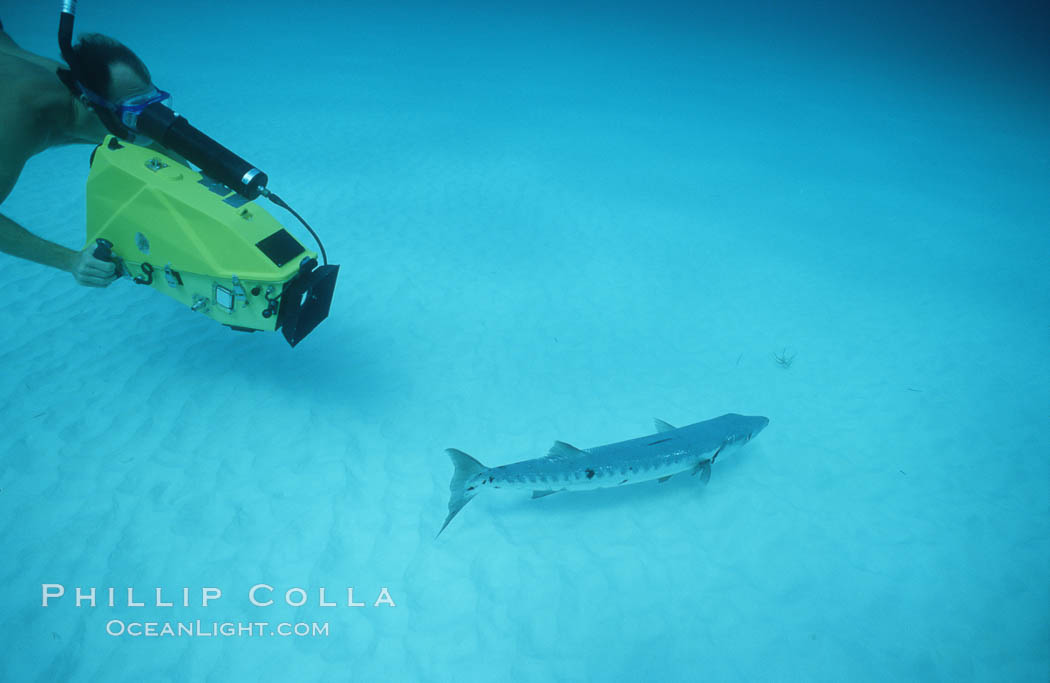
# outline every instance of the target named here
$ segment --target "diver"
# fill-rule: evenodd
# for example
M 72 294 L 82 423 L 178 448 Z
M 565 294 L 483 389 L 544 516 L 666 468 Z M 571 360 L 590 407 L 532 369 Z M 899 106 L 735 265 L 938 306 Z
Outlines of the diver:
M 169 95 L 153 86 L 148 69 L 132 51 L 114 39 L 98 34 L 83 34 L 74 48 L 77 59 L 79 81 L 65 65 L 21 49 L 5 31 L 0 23 L 0 189 L 0 205 L 11 192 L 29 158 L 52 147 L 80 143 L 98 145 L 119 123 L 124 110 L 141 109 L 150 104 L 170 99 Z M 80 252 L 43 239 L 0 213 L 0 252 L 70 272 L 80 285 L 95 287 L 106 287 L 119 277 L 115 264 L 93 257 L 93 244 Z

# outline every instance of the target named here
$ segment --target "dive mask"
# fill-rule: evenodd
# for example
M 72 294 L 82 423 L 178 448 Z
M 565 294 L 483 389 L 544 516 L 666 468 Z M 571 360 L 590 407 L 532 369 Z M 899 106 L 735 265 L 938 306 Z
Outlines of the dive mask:
M 108 111 L 125 127 L 134 133 L 134 143 L 143 146 L 151 145 L 152 140 L 138 132 L 138 117 L 149 106 L 157 103 L 161 103 L 168 108 L 172 107 L 173 99 L 171 94 L 152 85 L 148 91 L 113 102 L 106 99 L 82 85 L 78 83 L 81 91 L 91 103 Z

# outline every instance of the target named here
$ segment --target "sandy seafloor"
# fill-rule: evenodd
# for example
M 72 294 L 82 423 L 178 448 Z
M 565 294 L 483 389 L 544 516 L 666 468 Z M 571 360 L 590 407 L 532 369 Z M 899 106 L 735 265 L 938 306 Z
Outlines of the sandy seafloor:
M 379 9 L 353 4 L 84 2 L 76 28 L 114 34 L 138 52 L 190 121 L 269 173 L 272 187 L 313 223 L 342 272 L 330 318 L 294 350 L 277 334 L 238 335 L 160 295 L 122 281 L 103 291 L 77 287 L 69 275 L 5 257 L 0 268 L 0 643 L 0 681 L 789 681 L 1045 681 L 1050 675 L 1050 66 L 1036 46 L 1044 18 L 1019 4 L 885 5 L 850 10 L 742 2 L 725 11 L 663 4 Z M 530 500 L 527 494 L 480 495 L 434 540 L 446 512 L 451 465 L 442 449 L 456 446 L 491 466 L 543 455 L 556 438 L 584 448 L 652 433 L 652 417 L 684 425 L 728 412 L 769 416 L 771 425 L 739 454 L 718 461 L 706 488 L 695 477 Z M 82 245 L 88 146 L 52 150 L 32 159 L 2 211 L 38 234 L 70 246 Z M 328 623 L 326 637 L 135 637 L 106 635 L 111 622 Z M 57 4 L 0 1 L 0 18 L 22 46 L 56 57 Z M 75 587 L 133 589 L 146 607 L 75 607 Z M 206 608 L 154 605 L 154 587 L 168 599 L 216 586 L 224 595 Z M 273 585 L 278 605 L 254 608 L 246 593 L 256 583 Z M 319 588 L 342 601 L 347 586 L 366 607 L 319 606 Z M 289 587 L 306 588 L 310 602 L 294 609 L 280 598 Z M 63 584 L 68 596 L 41 607 L 43 583 Z M 312 248 L 309 237 L 275 206 L 272 212 Z M 397 606 L 371 606 L 384 586 Z M 785 370 L 773 358 L 785 350 L 795 361 Z

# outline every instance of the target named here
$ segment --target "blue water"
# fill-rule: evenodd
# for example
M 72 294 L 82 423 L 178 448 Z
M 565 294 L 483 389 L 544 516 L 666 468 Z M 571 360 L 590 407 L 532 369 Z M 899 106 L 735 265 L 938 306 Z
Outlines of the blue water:
M 1050 23 L 1041 3 L 733 3 L 728 6 L 654 2 L 447 6 L 181 2 L 174 5 L 83 0 L 76 29 L 107 33 L 130 45 L 192 123 L 269 173 L 272 188 L 309 219 L 342 272 L 330 318 L 294 350 L 275 334 L 238 335 L 126 280 L 101 291 L 78 288 L 67 274 L 0 255 L 0 534 L 0 681 L 236 681 L 281 680 L 523 681 L 580 680 L 1046 681 L 1050 676 L 1050 268 L 1050 59 L 1042 43 Z M 447 511 L 451 446 L 494 466 L 543 455 L 556 439 L 584 448 L 652 433 L 652 417 L 683 425 L 729 412 L 768 416 L 771 424 L 743 450 L 717 462 L 707 487 L 692 478 L 530 500 L 527 494 L 480 495 L 434 540 Z M 40 235 L 71 247 L 82 246 L 87 147 L 62 147 L 34 158 L 0 211 Z M 21 46 L 56 59 L 57 4 L 0 1 L 0 20 Z M 110 635 L 132 623 L 196 623 L 269 623 L 257 633 L 226 636 Z M 324 634 L 271 635 L 281 623 L 328 625 Z M 253 606 L 248 590 L 271 585 L 274 605 Z M 74 604 L 76 588 L 96 587 L 97 607 Z M 62 585 L 65 595 L 42 607 L 44 584 Z M 275 207 L 272 212 L 310 247 L 309 238 Z M 303 606 L 284 603 L 292 588 L 307 592 Z M 205 588 L 223 596 L 200 606 Z

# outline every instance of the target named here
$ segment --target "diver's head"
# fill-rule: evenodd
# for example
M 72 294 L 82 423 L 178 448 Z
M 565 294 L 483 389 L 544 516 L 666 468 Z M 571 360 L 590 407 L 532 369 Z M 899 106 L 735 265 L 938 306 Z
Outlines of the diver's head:
M 162 101 L 169 96 L 153 86 L 149 70 L 136 54 L 119 42 L 102 34 L 83 34 L 73 48 L 75 59 L 74 69 L 58 68 L 58 76 L 73 95 L 78 105 L 94 113 L 108 132 L 126 140 L 135 140 L 135 134 L 129 124 L 143 107 L 152 102 Z

